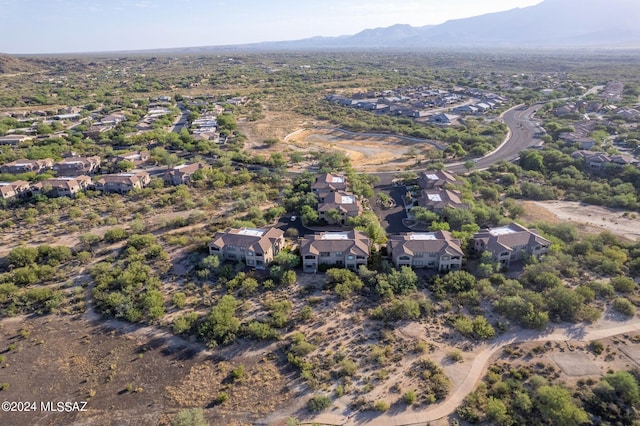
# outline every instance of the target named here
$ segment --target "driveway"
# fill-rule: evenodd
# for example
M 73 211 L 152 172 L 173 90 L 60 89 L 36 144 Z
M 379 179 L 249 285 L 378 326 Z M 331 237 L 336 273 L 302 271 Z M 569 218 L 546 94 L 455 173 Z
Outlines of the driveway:
M 384 228 L 387 234 L 396 234 L 404 232 L 409 232 L 412 230 L 404 226 L 402 222 L 406 217 L 402 196 L 405 194 L 406 190 L 404 186 L 395 186 L 389 184 L 385 185 L 378 185 L 374 188 L 376 194 L 371 200 L 372 209 L 380 221 L 381 226 Z M 382 208 L 377 202 L 378 198 L 377 193 L 383 193 L 387 195 L 395 201 L 395 206 L 391 208 Z

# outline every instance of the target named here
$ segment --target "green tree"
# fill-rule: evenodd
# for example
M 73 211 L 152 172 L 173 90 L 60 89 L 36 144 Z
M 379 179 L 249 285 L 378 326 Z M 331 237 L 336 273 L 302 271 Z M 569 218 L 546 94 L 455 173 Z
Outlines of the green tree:
M 535 395 L 536 405 L 542 416 L 542 420 L 549 422 L 554 425 L 573 426 L 578 426 L 588 422 L 589 418 L 586 412 L 574 402 L 569 391 L 559 386 L 552 386 L 546 385 L 538 388 Z
M 237 307 L 237 301 L 232 295 L 224 295 L 213 309 L 209 313 L 199 328 L 199 335 L 208 342 L 209 345 L 214 346 L 221 344 L 227 344 L 233 342 L 236 338 L 236 334 L 240 325 L 239 319 L 234 315 Z
M 512 420 L 507 413 L 507 406 L 502 400 L 489 396 L 487 402 L 485 412 L 487 416 L 488 420 L 490 420 L 492 424 L 504 425 L 506 426 L 512 424 Z
M 9 264 L 18 267 L 22 267 L 34 264 L 38 256 L 38 250 L 35 248 L 24 246 L 18 246 L 10 251 L 8 257 Z
M 544 159 L 542 155 L 539 151 L 533 150 L 528 150 L 530 151 L 525 151 L 520 154 L 520 164 L 523 169 L 528 170 L 539 171 L 543 171 L 544 167 Z

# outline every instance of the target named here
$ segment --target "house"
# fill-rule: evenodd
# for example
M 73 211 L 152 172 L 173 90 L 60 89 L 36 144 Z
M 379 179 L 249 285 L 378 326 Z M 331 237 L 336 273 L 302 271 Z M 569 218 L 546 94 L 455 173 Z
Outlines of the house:
M 345 176 L 329 173 L 322 174 L 315 177 L 315 182 L 311 185 L 311 189 L 314 194 L 316 194 L 321 202 L 325 199 L 323 198 L 330 193 L 338 191 L 347 191 L 347 181 Z
M 243 262 L 248 266 L 263 269 L 270 263 L 278 252 L 284 248 L 285 243 L 283 231 L 277 228 L 259 229 L 249 228 L 235 229 L 229 228 L 222 232 L 217 232 L 210 243 L 208 245 L 210 254 L 218 256 L 225 260 Z
M 516 223 L 505 226 L 496 228 L 490 228 L 484 229 L 475 234 L 473 238 L 474 245 L 474 249 L 479 252 L 487 251 L 491 253 L 494 260 L 498 262 L 504 267 L 509 267 L 510 262 L 520 260 L 527 256 L 533 256 L 538 257 L 548 252 L 551 242 L 537 234 L 535 230 L 530 230 Z
M 614 155 L 609 158 L 610 163 L 611 163 L 619 167 L 623 167 L 626 165 L 633 165 L 638 163 L 639 161 L 633 157 L 634 156 L 623 154 L 619 154 L 621 155 Z
M 98 179 L 94 186 L 96 190 L 105 192 L 118 193 L 126 193 L 135 189 L 141 189 L 150 183 L 150 175 L 145 171 L 138 171 L 136 172 L 104 175 Z
M 117 155 L 113 160 L 116 164 L 122 161 L 128 161 L 134 164 L 134 166 L 138 166 L 144 163 L 150 159 L 150 153 L 147 151 L 139 151 L 137 152 L 129 152 L 122 154 Z
M 15 134 L 11 134 L 13 135 L 0 136 L 0 145 L 5 145 L 16 146 L 22 143 L 33 139 L 34 138 L 26 135 Z
M 20 180 L 12 182 L 0 182 L 0 198 L 7 200 L 14 198 L 21 198 L 29 194 L 30 188 L 30 184 L 25 181 Z
M 609 156 L 603 153 L 585 150 L 580 150 L 572 153 L 571 156 L 573 159 L 584 158 L 585 163 L 589 168 L 596 169 L 601 169 L 605 164 L 610 162 Z
M 460 114 L 474 114 L 478 112 L 479 108 L 475 106 L 471 105 L 462 105 L 464 106 L 459 106 L 452 109 L 453 112 Z
M 64 196 L 74 198 L 78 192 L 85 190 L 91 183 L 91 178 L 88 176 L 79 176 L 75 177 L 58 177 L 49 179 L 36 183 L 33 187 L 34 192 L 39 192 L 51 197 L 60 197 Z
M 429 122 L 435 124 L 444 125 L 449 126 L 447 125 L 452 125 L 454 121 L 458 119 L 457 115 L 448 114 L 444 113 L 440 113 L 434 115 L 429 118 Z
M 353 270 L 357 269 L 359 265 L 366 265 L 370 254 L 371 240 L 361 231 L 352 230 L 348 232 L 327 232 L 317 233 L 312 236 L 307 236 L 303 238 L 300 244 L 300 249 L 303 265 L 303 271 L 306 273 L 316 273 L 320 265 L 325 265 L 343 267 Z
M 73 176 L 88 175 L 96 173 L 100 169 L 101 159 L 98 155 L 91 157 L 70 157 L 55 163 L 52 170 L 56 171 L 58 176 Z
M 423 190 L 421 196 L 418 200 L 419 205 L 437 213 L 439 213 L 446 208 L 461 209 L 468 209 L 469 205 L 460 200 L 461 192 L 444 189 L 434 188 L 436 189 Z
M 168 171 L 163 175 L 163 179 L 166 184 L 171 185 L 190 184 L 192 175 L 197 171 L 202 169 L 209 168 L 209 165 L 202 163 L 194 163 L 192 164 L 187 164 L 179 165 Z
M 319 203 L 317 208 L 319 216 L 319 218 L 324 219 L 331 224 L 342 224 L 344 225 L 349 217 L 357 217 L 364 211 L 361 202 L 357 199 L 355 195 L 341 191 L 336 191 L 328 194 L 324 197 L 323 201 Z M 331 211 L 337 211 L 339 215 L 333 216 Z
M 19 159 L 9 163 L 4 164 L 0 168 L 0 173 L 15 174 L 30 172 L 40 173 L 53 168 L 53 160 L 50 159 L 36 160 Z
M 418 178 L 418 184 L 422 189 L 426 189 L 443 188 L 447 185 L 461 185 L 463 182 L 458 181 L 454 175 L 446 171 L 442 170 L 426 170 L 428 171 L 421 172 Z
M 462 267 L 463 252 L 460 246 L 460 240 L 453 238 L 450 232 L 444 231 L 426 233 L 407 233 L 388 237 L 388 253 L 396 267 L 406 266 L 410 266 L 414 268 L 429 268 L 441 271 L 458 270 Z

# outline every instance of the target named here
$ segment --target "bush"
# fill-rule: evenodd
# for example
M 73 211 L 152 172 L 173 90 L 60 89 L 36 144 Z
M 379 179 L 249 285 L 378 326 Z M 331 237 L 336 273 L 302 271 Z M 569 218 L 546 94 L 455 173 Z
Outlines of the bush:
M 635 315 L 636 311 L 635 307 L 628 299 L 624 298 L 617 298 L 612 302 L 612 306 L 614 310 L 624 315 L 631 316 Z
M 232 376 L 234 383 L 236 382 L 240 382 L 243 380 L 245 372 L 245 367 L 242 363 L 232 370 Z
M 119 227 L 116 227 L 111 229 L 106 232 L 104 238 L 106 242 L 111 243 L 112 243 L 123 240 L 127 237 L 127 233 L 124 229 Z
M 403 401 L 409 405 L 414 405 L 417 400 L 417 396 L 415 392 L 411 390 L 408 390 L 403 396 Z
M 455 350 L 450 351 L 447 356 L 448 359 L 454 362 L 459 362 L 463 359 L 461 351 L 457 349 L 453 349 Z
M 200 408 L 193 408 L 180 411 L 176 416 L 174 420 L 171 422 L 171 426 L 208 426 L 208 422 L 204 418 L 204 411 Z
M 623 293 L 630 293 L 635 289 L 636 285 L 633 279 L 629 277 L 623 276 L 617 276 L 611 279 L 611 284 L 616 291 Z
M 379 412 L 385 412 L 389 410 L 389 403 L 383 400 L 379 400 L 381 401 L 377 401 L 374 405 L 374 409 Z
M 325 395 L 316 395 L 311 398 L 308 402 L 307 406 L 310 412 L 319 412 L 327 408 L 331 405 L 331 400 L 329 396 Z

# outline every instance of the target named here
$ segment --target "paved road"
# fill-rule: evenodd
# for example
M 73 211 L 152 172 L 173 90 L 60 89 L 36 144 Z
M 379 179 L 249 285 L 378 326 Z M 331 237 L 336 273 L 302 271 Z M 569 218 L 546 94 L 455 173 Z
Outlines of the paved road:
M 502 118 L 509 129 L 505 142 L 492 152 L 477 160 L 474 169 L 479 170 L 485 169 L 500 161 L 510 161 L 517 158 L 520 151 L 540 143 L 540 140 L 536 137 L 536 133 L 540 132 L 541 128 L 538 122 L 533 119 L 534 114 L 542 107 L 542 104 L 537 104 L 530 107 L 520 106 L 511 109 L 504 113 Z M 463 161 L 451 164 L 447 164 L 446 170 L 459 173 L 466 172 Z

